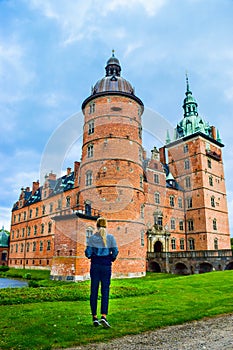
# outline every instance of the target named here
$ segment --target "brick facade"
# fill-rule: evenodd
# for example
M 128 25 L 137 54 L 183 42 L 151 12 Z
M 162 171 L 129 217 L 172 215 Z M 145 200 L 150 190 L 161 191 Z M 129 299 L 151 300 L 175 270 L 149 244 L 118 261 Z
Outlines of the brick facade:
M 113 56 L 107 63 L 105 77 L 95 85 L 93 92 L 83 103 L 84 124 L 81 162 L 74 162 L 74 169 L 68 168 L 66 175 L 59 179 L 52 173 L 46 176 L 43 184 L 34 181 L 32 188 L 22 189 L 19 198 L 12 211 L 11 235 L 9 265 L 16 267 L 39 268 L 49 268 L 53 279 L 81 280 L 89 278 L 89 262 L 83 254 L 89 234 L 95 233 L 95 221 L 100 214 L 108 218 L 108 231 L 115 236 L 119 247 L 119 257 L 113 265 L 113 276 L 118 277 L 136 277 L 145 275 L 146 271 L 164 271 L 178 273 L 202 272 L 215 268 L 219 269 L 232 268 L 233 261 L 230 249 L 230 238 L 225 183 L 221 149 L 223 145 L 216 138 L 216 130 L 212 128 L 212 138 L 200 132 L 169 142 L 158 151 L 155 147 L 148 159 L 142 145 L 142 133 L 143 103 L 135 94 L 129 82 L 120 77 L 119 61 Z M 213 252 L 206 258 L 202 252 Z

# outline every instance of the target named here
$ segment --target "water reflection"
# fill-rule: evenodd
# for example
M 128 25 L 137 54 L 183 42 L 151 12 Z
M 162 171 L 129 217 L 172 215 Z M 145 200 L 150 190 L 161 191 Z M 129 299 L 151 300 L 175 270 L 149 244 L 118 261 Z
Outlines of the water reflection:
M 0 278 L 0 288 L 17 288 L 24 287 L 28 286 L 28 283 L 24 281 L 15 280 L 15 279 L 4 278 Z

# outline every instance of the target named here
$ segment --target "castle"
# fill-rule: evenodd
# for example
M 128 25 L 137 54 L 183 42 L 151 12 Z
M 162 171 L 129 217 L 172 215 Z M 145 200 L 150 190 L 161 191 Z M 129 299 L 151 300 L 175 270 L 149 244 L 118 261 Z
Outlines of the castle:
M 18 201 L 13 205 L 12 214 L 9 259 L 8 263 L 10 267 L 44 269 L 50 269 L 52 278 L 78 281 L 89 278 L 89 260 L 84 257 L 84 250 L 88 237 L 95 232 L 96 218 L 101 215 L 108 219 L 108 231 L 115 236 L 119 247 L 119 256 L 113 267 L 113 277 L 143 277 L 147 271 L 188 274 L 233 268 L 233 259 L 230 244 L 227 203 L 222 155 L 223 144 L 215 127 L 211 126 L 198 114 L 197 103 L 193 96 L 186 77 L 187 90 L 183 105 L 184 114 L 182 119 L 175 128 L 174 136 L 167 133 L 166 144 L 158 150 L 155 146 L 148 159 L 142 145 L 142 122 L 144 107 L 143 102 L 137 97 L 131 84 L 121 76 L 121 65 L 113 53 L 107 62 L 105 76 L 94 85 L 90 96 L 86 98 L 82 105 L 84 120 L 81 162 L 75 161 L 73 169 L 67 167 L 67 173 L 58 179 L 52 172 L 45 176 L 44 184 L 33 182 L 32 188 L 22 188 Z

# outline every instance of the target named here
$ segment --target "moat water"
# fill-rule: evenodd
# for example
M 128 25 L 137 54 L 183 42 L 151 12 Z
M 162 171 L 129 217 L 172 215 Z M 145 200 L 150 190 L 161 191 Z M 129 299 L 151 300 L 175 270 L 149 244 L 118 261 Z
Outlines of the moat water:
M 28 283 L 23 281 L 13 279 L 5 278 L 0 278 L 0 288 L 17 288 L 24 287 L 28 286 Z

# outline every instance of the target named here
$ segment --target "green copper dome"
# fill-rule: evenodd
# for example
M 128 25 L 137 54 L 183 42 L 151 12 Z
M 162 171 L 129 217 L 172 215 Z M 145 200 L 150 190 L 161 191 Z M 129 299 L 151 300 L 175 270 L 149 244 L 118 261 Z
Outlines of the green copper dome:
M 175 140 L 186 136 L 191 135 L 197 132 L 200 132 L 210 137 L 212 137 L 212 132 L 208 122 L 205 121 L 202 117 L 198 115 L 198 111 L 197 108 L 198 104 L 193 96 L 191 91 L 189 87 L 189 83 L 187 73 L 186 76 L 186 96 L 184 100 L 183 106 L 184 112 L 183 119 L 178 123 L 176 128 L 175 129 Z
M 0 247 L 7 247 L 5 248 L 9 247 L 9 235 L 4 231 L 4 227 L 3 227 L 0 233 Z

